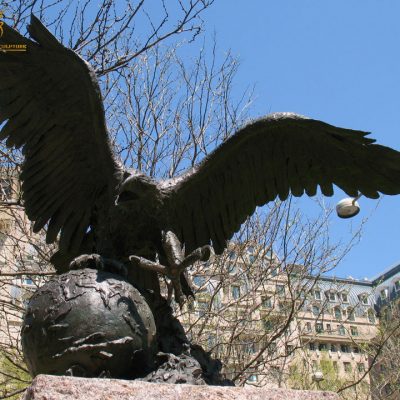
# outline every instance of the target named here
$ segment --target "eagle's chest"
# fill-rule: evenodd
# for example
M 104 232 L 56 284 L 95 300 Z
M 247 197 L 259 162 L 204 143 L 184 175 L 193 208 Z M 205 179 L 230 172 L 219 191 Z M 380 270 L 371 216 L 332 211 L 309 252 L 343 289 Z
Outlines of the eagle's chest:
M 116 207 L 113 211 L 111 216 L 110 227 L 111 240 L 116 253 L 125 257 L 132 255 L 139 255 L 152 257 L 155 253 L 159 251 L 161 243 L 161 232 L 163 228 L 162 219 L 157 209 L 149 207 L 146 209 L 125 209 Z

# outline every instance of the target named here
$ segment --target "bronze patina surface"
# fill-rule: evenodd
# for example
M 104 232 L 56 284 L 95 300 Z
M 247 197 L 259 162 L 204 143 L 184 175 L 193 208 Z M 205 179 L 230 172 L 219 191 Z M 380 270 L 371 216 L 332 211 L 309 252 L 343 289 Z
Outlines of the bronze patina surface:
M 255 208 L 277 198 L 284 200 L 289 196 L 316 195 L 318 186 L 324 195 L 331 196 L 335 184 L 351 196 L 363 195 L 370 198 L 378 198 L 380 193 L 393 195 L 400 193 L 400 153 L 390 148 L 378 145 L 363 132 L 340 128 L 292 113 L 276 113 L 247 124 L 212 152 L 198 165 L 176 178 L 156 181 L 137 171 L 125 169 L 114 157 L 108 136 L 102 99 L 95 71 L 73 51 L 63 46 L 33 15 L 28 30 L 31 40 L 4 24 L 0 45 L 8 42 L 27 47 L 26 51 L 18 53 L 0 51 L 0 123 L 4 123 L 0 135 L 10 147 L 21 148 L 25 158 L 21 173 L 24 207 L 36 233 L 46 226 L 48 243 L 59 241 L 59 248 L 52 261 L 58 273 L 87 268 L 116 273 L 137 289 L 146 301 L 153 315 L 156 328 L 156 349 L 160 356 L 154 356 L 153 365 L 156 371 L 169 358 L 182 357 L 175 365 L 185 365 L 188 357 L 192 357 L 191 372 L 196 370 L 195 361 L 201 365 L 203 380 L 207 383 L 220 383 L 218 363 L 213 361 L 203 352 L 190 345 L 179 323 L 161 294 L 157 274 L 164 274 L 171 280 L 177 302 L 182 303 L 185 297 L 192 294 L 185 272 L 192 262 L 209 258 L 211 245 L 217 254 L 222 254 L 228 241 Z M 79 357 L 53 373 L 68 373 L 91 376 L 99 372 L 85 364 L 77 368 Z M 90 338 L 95 346 L 104 341 L 99 335 Z M 82 277 L 71 272 L 69 276 L 77 285 Z M 90 319 L 91 307 L 79 310 Z M 91 332 L 80 334 L 75 340 L 89 338 Z M 100 372 L 112 375 L 112 365 Z M 65 352 L 71 344 L 65 343 Z

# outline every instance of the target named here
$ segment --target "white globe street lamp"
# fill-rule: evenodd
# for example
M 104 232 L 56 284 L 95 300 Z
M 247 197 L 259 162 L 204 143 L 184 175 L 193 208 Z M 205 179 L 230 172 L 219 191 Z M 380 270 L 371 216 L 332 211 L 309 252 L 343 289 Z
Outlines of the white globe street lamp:
M 313 380 L 318 383 L 324 380 L 324 375 L 322 371 L 318 371 L 314 372 L 313 376 Z
M 354 198 L 347 198 L 343 199 L 337 203 L 336 208 L 337 215 L 341 218 L 351 218 L 358 214 L 360 210 L 360 207 L 357 201 L 362 195 L 361 194 Z

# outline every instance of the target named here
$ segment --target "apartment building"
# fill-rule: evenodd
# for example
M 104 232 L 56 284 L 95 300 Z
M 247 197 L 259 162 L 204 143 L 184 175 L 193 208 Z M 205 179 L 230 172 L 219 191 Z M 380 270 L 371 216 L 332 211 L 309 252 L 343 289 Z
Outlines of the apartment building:
M 377 334 L 377 320 L 374 308 L 374 294 L 375 290 L 370 281 L 363 281 L 352 279 L 347 279 L 322 276 L 318 280 L 305 303 L 304 311 L 297 314 L 296 318 L 301 328 L 299 338 L 301 345 L 301 354 L 312 367 L 308 369 L 314 379 L 320 373 L 331 371 L 331 377 L 323 377 L 341 383 L 362 380 L 365 394 L 369 393 L 367 387 L 370 383 L 368 371 L 370 353 L 369 346 Z M 363 398 L 359 392 L 359 398 Z
M 374 278 L 373 279 L 373 284 L 376 288 L 375 295 L 375 300 L 376 310 L 380 318 L 380 326 L 383 333 L 388 339 L 385 344 L 376 363 L 371 372 L 372 386 L 372 400 L 379 400 L 383 399 L 392 400 L 396 400 L 400 398 L 400 371 L 399 367 L 400 359 L 400 334 L 399 330 L 400 322 L 400 264 L 395 264 Z
M 377 280 L 361 280 L 328 276 L 309 276 L 303 265 L 285 265 L 269 253 L 266 261 L 254 262 L 252 251 L 239 258 L 234 258 L 232 249 L 217 267 L 212 260 L 194 272 L 192 276 L 197 291 L 196 300 L 182 312 L 181 321 L 192 338 L 207 348 L 223 361 L 227 377 L 239 376 L 242 367 L 250 365 L 245 375 L 246 385 L 290 387 L 301 389 L 324 388 L 334 390 L 350 382 L 362 381 L 357 386 L 356 398 L 369 398 L 370 377 L 368 373 L 371 351 L 369 346 L 377 335 L 378 324 L 377 303 L 384 294 L 376 294 L 387 288 L 377 285 Z
M 36 236 L 31 232 L 31 225 L 19 201 L 20 187 L 17 173 L 12 170 L 2 169 L 0 177 L 0 290 L 0 350 L 7 347 L 18 348 L 18 343 L 21 323 L 21 319 L 25 305 L 31 294 L 40 283 L 40 279 L 36 276 L 26 274 L 28 270 L 37 271 L 40 267 L 40 262 L 34 245 Z

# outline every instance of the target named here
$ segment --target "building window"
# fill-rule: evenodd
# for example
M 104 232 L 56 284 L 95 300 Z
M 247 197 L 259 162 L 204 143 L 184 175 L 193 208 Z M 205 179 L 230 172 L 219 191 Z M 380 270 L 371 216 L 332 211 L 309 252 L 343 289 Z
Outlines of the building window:
M 217 293 L 214 297 L 212 303 L 213 308 L 217 310 L 219 310 L 221 307 L 221 298 L 220 293 Z
M 246 354 L 254 354 L 256 352 L 256 348 L 255 343 L 246 343 L 243 345 L 243 349 Z
M 324 343 L 320 343 L 318 347 L 319 351 L 326 351 L 328 350 L 327 346 L 328 345 Z
M 216 343 L 216 339 L 215 335 L 211 334 L 209 334 L 207 342 L 208 342 L 208 345 L 209 349 L 213 347 Z
M 193 279 L 193 283 L 198 287 L 199 287 L 203 286 L 205 282 L 205 278 L 202 276 L 195 275 Z
M 350 353 L 350 349 L 349 345 L 343 344 L 340 345 L 341 352 L 346 353 Z
M 285 294 L 285 286 L 283 285 L 276 285 L 276 294 L 281 297 L 283 297 Z
M 263 257 L 271 259 L 273 255 L 273 252 L 271 247 L 269 247 L 264 253 Z
M 271 271 L 271 277 L 274 277 L 278 275 L 279 269 L 280 268 L 273 268 Z
M 200 316 L 204 316 L 206 312 L 208 307 L 207 303 L 203 301 L 199 301 L 197 305 L 198 305 L 198 315 Z
M 187 307 L 189 311 L 194 311 L 194 302 L 192 301 L 188 301 L 187 303 Z
M 376 319 L 375 318 L 375 312 L 371 309 L 369 309 L 368 312 L 368 319 L 370 323 L 375 323 Z
M 388 296 L 388 289 L 386 288 L 382 290 L 381 289 L 380 294 L 381 300 L 386 300 Z
M 321 299 L 321 294 L 320 290 L 315 290 L 314 293 L 314 299 L 318 301 L 322 300 Z
M 266 297 L 262 297 L 262 307 L 267 308 L 272 308 L 272 300 L 270 296 Z
M 342 312 L 340 307 L 335 307 L 334 309 L 334 313 L 335 319 L 340 320 L 342 319 Z
M 272 330 L 272 324 L 270 320 L 266 319 L 264 320 L 263 321 L 264 328 L 267 332 Z
M 3 232 L 1 232 L 1 225 L 0 228 L 0 251 L 4 245 L 5 241 L 6 241 L 7 235 Z
M 231 294 L 233 299 L 239 299 L 240 297 L 240 287 L 238 286 L 231 286 Z
M 329 293 L 328 291 L 328 298 L 330 302 L 335 302 L 336 300 L 336 296 L 335 292 L 330 291 Z
M 11 199 L 11 193 L 12 195 L 11 187 L 12 189 L 11 181 L 10 179 L 6 179 L 2 178 L 1 180 L 0 178 L 0 198 L 2 201 L 6 201 Z
M 297 297 L 300 299 L 305 299 L 306 295 L 305 291 L 303 290 L 305 289 L 299 289 L 301 290 L 297 290 Z
M 310 322 L 306 322 L 306 330 L 307 332 L 311 332 L 312 330 L 311 323 Z
M 351 335 L 354 336 L 358 336 L 358 328 L 354 326 L 350 326 Z
M 384 388 L 385 395 L 390 396 L 388 395 L 392 394 L 392 389 L 390 383 L 389 383 L 385 385 Z
M 344 336 L 345 334 L 345 329 L 343 325 L 339 325 L 337 326 L 339 335 Z
M 0 232 L 4 234 L 6 233 L 10 233 L 13 228 L 13 227 L 14 224 L 12 220 L 5 219 L 7 220 L 0 220 Z
M 362 295 L 360 298 L 363 305 L 367 305 L 369 304 L 368 297 L 367 295 Z
M 355 321 L 355 314 L 354 309 L 350 308 L 347 308 L 347 316 L 349 321 Z
M 352 371 L 351 364 L 350 362 L 346 362 L 342 363 L 344 364 L 344 370 L 347 374 L 348 373 Z
M 309 348 L 311 351 L 315 351 L 315 343 L 314 342 L 310 342 L 309 344 Z
M 254 246 L 249 246 L 247 249 L 247 250 L 249 257 L 249 261 L 250 263 L 254 263 L 255 259 L 254 252 L 255 251 Z
M 319 322 L 318 321 L 315 325 L 315 329 L 316 333 L 322 333 L 323 331 L 323 324 Z
M 228 263 L 228 273 L 231 274 L 235 274 L 236 272 L 236 265 L 232 263 Z
M 30 285 L 30 286 L 34 284 L 33 280 L 31 278 L 27 277 L 23 279 L 23 284 L 26 285 Z
M 331 344 L 330 346 L 330 350 L 333 352 L 336 352 L 337 350 L 336 345 L 335 344 Z
M 315 316 L 319 316 L 320 312 L 320 308 L 317 306 L 315 304 L 312 308 L 313 315 Z
M 21 289 L 19 285 L 17 286 L 12 285 L 10 288 L 10 293 L 12 300 L 13 301 L 21 299 L 22 293 Z
M 286 305 L 284 301 L 280 302 L 279 300 L 278 305 L 278 309 L 281 311 L 285 311 L 286 307 L 287 309 L 287 303 Z
M 271 342 L 268 347 L 268 351 L 267 349 L 268 355 L 270 355 L 271 357 L 271 355 L 275 354 L 277 347 L 276 343 L 272 342 Z
M 253 374 L 249 376 L 247 380 L 249 382 L 253 383 L 257 382 L 257 375 Z
M 395 289 L 396 291 L 400 291 L 400 280 L 396 280 L 398 281 L 395 281 Z
M 365 372 L 365 367 L 364 363 L 358 363 L 357 366 L 358 372 L 361 373 Z
M 333 333 L 332 332 L 331 324 L 326 324 L 326 329 L 328 333 L 329 334 Z
M 348 303 L 349 302 L 348 298 L 348 294 L 346 293 L 341 293 L 342 302 L 344 303 Z

